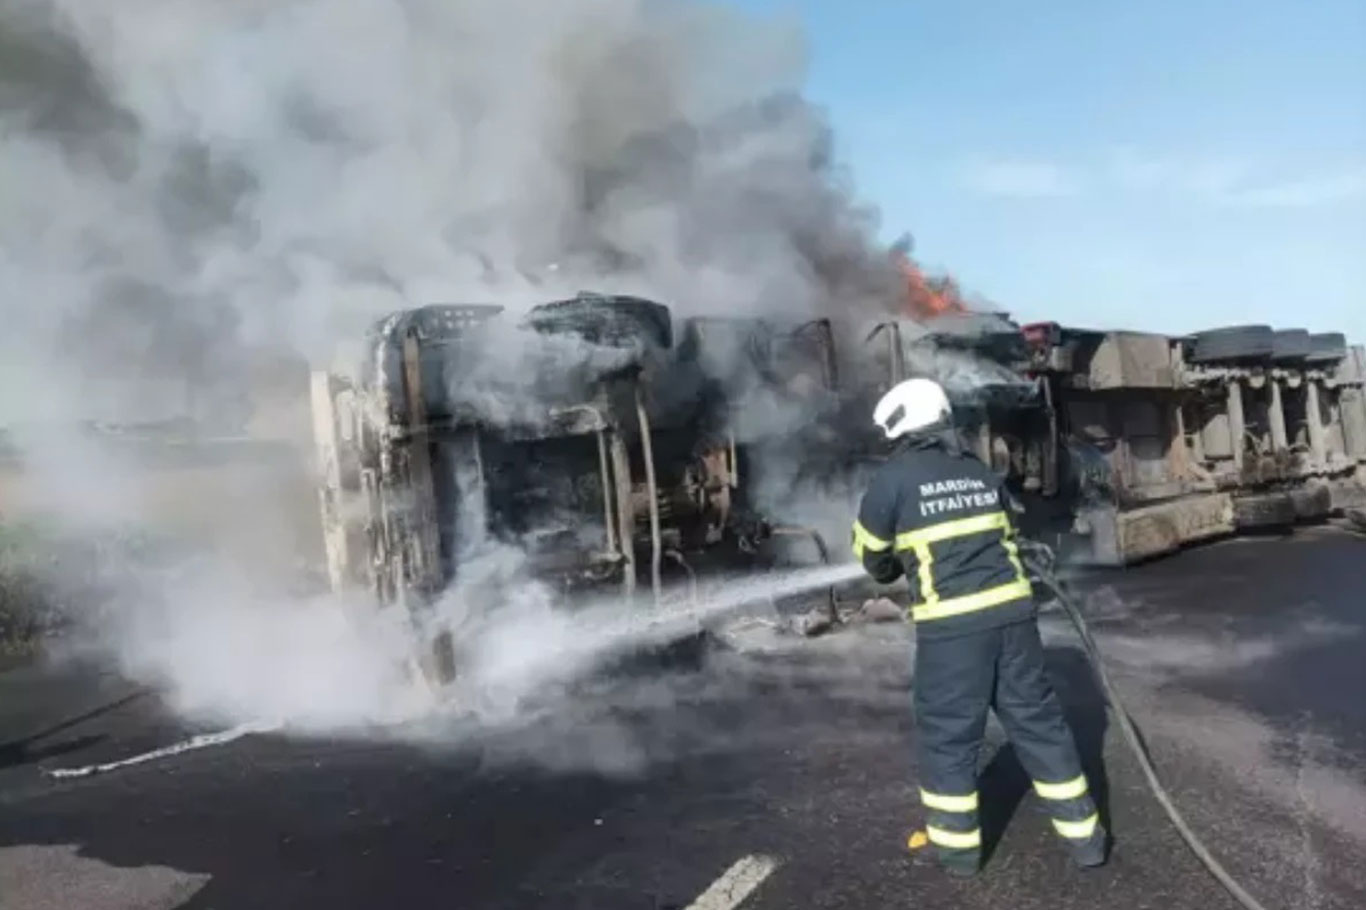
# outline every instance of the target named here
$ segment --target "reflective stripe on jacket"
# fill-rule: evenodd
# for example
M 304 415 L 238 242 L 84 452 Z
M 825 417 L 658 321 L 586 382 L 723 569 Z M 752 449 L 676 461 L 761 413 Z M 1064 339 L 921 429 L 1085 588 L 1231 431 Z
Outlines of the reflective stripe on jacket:
M 1031 618 L 1034 610 L 1031 586 L 1021 565 L 1000 479 L 984 463 L 940 437 L 920 437 L 905 445 L 876 472 L 863 499 L 853 530 L 853 550 L 876 581 L 889 584 L 906 573 L 913 598 L 911 613 L 923 635 L 951 635 Z

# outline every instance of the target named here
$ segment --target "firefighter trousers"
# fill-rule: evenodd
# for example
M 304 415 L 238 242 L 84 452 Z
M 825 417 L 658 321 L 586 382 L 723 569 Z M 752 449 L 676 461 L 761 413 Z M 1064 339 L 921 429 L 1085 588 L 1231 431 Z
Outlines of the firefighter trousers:
M 1080 763 L 1073 736 L 1046 673 L 1043 648 L 1036 623 L 1032 620 L 950 638 L 919 641 L 914 671 L 914 695 L 922 801 L 927 813 L 926 834 L 943 861 L 951 866 L 977 868 L 981 853 L 981 835 L 978 820 L 977 769 L 989 707 L 994 709 L 1036 791 L 1049 810 L 1055 830 L 1080 864 L 1093 865 L 1103 861 L 1106 837 Z

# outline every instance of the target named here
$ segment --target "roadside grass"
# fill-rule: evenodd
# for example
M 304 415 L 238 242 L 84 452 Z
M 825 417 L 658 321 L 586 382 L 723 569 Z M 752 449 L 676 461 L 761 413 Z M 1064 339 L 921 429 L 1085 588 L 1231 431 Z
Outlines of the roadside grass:
M 133 565 L 144 554 L 149 543 L 142 534 L 120 533 L 85 536 L 71 533 L 43 520 L 0 516 L 0 668 L 15 665 L 40 654 L 45 643 L 69 630 L 81 614 L 107 597 L 113 573 L 118 567 Z
M 50 534 L 35 522 L 0 520 L 0 665 L 22 662 L 38 653 L 41 640 L 51 629 L 56 619 L 50 599 L 49 584 L 45 581 L 46 546 Z

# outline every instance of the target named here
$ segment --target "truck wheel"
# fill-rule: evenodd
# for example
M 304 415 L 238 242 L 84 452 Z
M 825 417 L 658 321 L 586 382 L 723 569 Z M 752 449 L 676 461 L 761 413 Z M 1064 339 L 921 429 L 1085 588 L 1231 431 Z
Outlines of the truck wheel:
M 1273 344 L 1272 359 L 1280 361 L 1302 360 L 1310 355 L 1311 349 L 1311 336 L 1307 330 L 1299 329 L 1276 331 L 1273 337 Z
M 1267 357 L 1273 353 L 1275 333 L 1269 325 L 1248 325 L 1217 329 L 1198 333 L 1192 336 L 1187 360 L 1194 363 L 1202 363 L 1229 360 L 1253 359 Z
M 1236 527 L 1241 530 L 1263 529 L 1292 526 L 1297 521 L 1297 512 L 1295 503 L 1291 496 L 1284 493 L 1268 493 L 1243 496 L 1234 498 L 1234 522 Z
M 1307 356 L 1312 361 L 1320 362 L 1341 360 L 1347 356 L 1347 342 L 1344 333 L 1323 333 L 1310 335 L 1310 350 Z
M 527 318 L 528 325 L 540 332 L 575 334 L 594 344 L 618 347 L 628 347 L 643 343 L 653 348 L 667 349 L 673 346 L 672 318 L 668 307 L 651 301 L 632 297 L 581 294 L 574 299 L 545 304 L 534 308 Z

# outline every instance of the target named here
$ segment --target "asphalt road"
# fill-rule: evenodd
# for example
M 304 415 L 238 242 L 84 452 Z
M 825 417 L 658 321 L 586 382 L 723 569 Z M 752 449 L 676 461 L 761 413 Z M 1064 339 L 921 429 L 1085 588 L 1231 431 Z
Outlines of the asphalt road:
M 86 778 L 55 780 L 42 772 L 135 756 L 194 734 L 124 680 L 93 667 L 28 667 L 0 675 L 0 908 L 141 908 L 618 908 L 717 907 L 772 908 L 956 907 L 967 908 L 1222 908 L 1235 906 L 1192 859 L 1161 816 L 1107 717 L 1083 660 L 1059 618 L 1044 617 L 1051 664 L 1118 843 L 1110 866 L 1084 874 L 1069 867 L 1007 746 L 984 755 L 984 822 L 992 853 L 985 873 L 968 883 L 951 880 L 903 844 L 918 822 L 908 691 L 912 641 L 900 626 L 869 627 L 806 643 L 752 628 L 695 664 L 587 683 L 494 730 L 453 725 L 421 735 L 318 740 L 263 734 Z M 1366 709 L 1360 696 L 1366 652 L 1366 547 L 1359 538 L 1323 528 L 1280 539 L 1236 541 L 1205 547 L 1145 567 L 1084 580 L 1097 633 L 1165 778 L 1197 831 L 1269 908 L 1358 908 L 1366 905 Z

